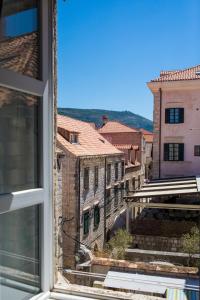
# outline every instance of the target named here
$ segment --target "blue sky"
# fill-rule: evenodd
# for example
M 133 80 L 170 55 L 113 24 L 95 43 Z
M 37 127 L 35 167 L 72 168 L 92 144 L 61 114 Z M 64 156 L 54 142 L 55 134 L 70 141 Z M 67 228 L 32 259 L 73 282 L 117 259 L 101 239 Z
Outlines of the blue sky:
M 58 103 L 60 107 L 95 108 L 118 110 L 128 110 L 152 119 L 153 105 L 153 98 L 151 93 L 145 83 L 159 75 L 159 71 L 189 67 L 200 63 L 200 40 L 199 36 L 200 20 L 200 0 L 65 0 L 58 0 Z

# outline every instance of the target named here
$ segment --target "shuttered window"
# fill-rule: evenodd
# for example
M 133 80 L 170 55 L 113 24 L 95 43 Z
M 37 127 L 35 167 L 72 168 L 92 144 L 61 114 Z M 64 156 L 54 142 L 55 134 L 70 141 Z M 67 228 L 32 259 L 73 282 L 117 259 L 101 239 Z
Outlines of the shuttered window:
M 99 171 L 98 166 L 95 166 L 94 173 L 94 188 L 97 189 L 98 187 L 99 175 Z
M 107 167 L 107 184 L 108 186 L 111 182 L 111 164 L 108 164 Z
M 88 211 L 84 213 L 83 218 L 84 223 L 83 226 L 83 231 L 84 235 L 88 234 L 89 232 L 89 211 Z
M 119 180 L 118 179 L 118 163 L 119 162 L 115 163 L 115 181 Z
M 164 146 L 164 160 L 167 161 L 184 161 L 184 144 L 182 143 L 165 143 Z
M 95 230 L 98 226 L 100 222 L 100 209 L 98 205 L 97 204 L 94 208 L 94 228 Z
M 169 108 L 165 109 L 165 123 L 173 124 L 184 123 L 184 108 Z
M 195 145 L 194 148 L 194 156 L 200 156 L 200 145 Z
M 89 188 L 89 168 L 85 168 L 84 171 L 84 190 L 88 190 Z

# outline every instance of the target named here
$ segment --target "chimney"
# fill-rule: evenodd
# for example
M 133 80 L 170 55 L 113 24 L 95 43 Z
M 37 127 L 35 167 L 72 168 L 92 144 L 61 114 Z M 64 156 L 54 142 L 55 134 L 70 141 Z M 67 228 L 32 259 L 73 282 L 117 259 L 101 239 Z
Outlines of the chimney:
M 105 125 L 109 120 L 107 116 L 105 115 L 102 116 L 103 125 Z

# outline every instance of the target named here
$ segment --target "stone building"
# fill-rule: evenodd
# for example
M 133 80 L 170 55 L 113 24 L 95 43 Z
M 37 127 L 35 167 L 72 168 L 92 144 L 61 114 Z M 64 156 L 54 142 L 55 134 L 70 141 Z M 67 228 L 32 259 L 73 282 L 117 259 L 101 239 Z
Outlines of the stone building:
M 145 144 L 144 158 L 145 170 L 145 179 L 151 179 L 152 177 L 152 162 L 153 144 L 153 133 L 142 128 L 139 130 L 143 133 Z
M 156 178 L 193 176 L 194 175 L 199 174 L 200 166 L 200 141 L 199 137 L 200 131 L 199 121 L 200 113 L 200 65 L 183 70 L 169 71 L 161 72 L 159 77 L 153 80 L 147 84 L 154 96 L 154 130 L 153 153 L 153 177 Z
M 88 123 L 77 120 L 67 117 L 58 115 L 57 119 L 58 125 L 57 145 L 63 151 L 64 155 L 62 159 L 62 211 L 63 249 L 63 258 L 64 266 L 74 268 L 79 258 L 85 253 L 81 253 L 80 248 L 81 243 L 91 249 L 98 250 L 102 249 L 106 239 L 107 233 L 113 225 L 124 206 L 122 199 L 121 186 L 122 177 L 124 173 L 124 154 L 112 145 L 105 139 Z
M 143 133 L 133 128 L 127 126 L 116 121 L 109 121 L 104 116 L 104 124 L 98 131 L 100 134 L 121 151 L 123 151 L 125 156 L 125 166 L 124 183 L 122 183 L 122 187 L 125 188 L 126 192 L 140 188 L 143 182 L 145 173 L 144 163 L 145 145 L 144 140 Z

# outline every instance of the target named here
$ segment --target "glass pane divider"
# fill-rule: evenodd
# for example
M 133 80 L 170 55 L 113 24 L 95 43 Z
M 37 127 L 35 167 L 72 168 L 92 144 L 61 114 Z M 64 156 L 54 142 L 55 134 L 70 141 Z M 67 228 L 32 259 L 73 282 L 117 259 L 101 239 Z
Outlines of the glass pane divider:
M 25 190 L 21 191 L 7 194 L 0 195 L 0 214 L 3 213 L 31 206 L 39 204 L 44 202 L 44 189 L 42 188 L 37 188 L 39 189 L 35 189 Z
M 46 81 L 44 82 L 27 76 L 19 74 L 9 70 L 4 69 L 0 69 L 0 77 L 1 81 L 0 86 L 5 87 L 19 91 L 30 94 L 42 97 L 43 96 L 46 84 Z

